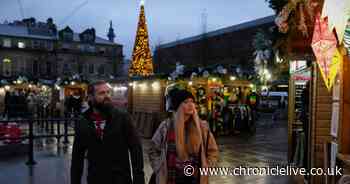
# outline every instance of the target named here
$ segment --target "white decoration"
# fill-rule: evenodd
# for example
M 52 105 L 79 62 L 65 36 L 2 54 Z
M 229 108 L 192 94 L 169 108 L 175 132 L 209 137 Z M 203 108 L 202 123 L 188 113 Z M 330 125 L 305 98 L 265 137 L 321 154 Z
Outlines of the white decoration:
M 241 69 L 238 67 L 237 66 L 236 71 L 238 74 L 241 72 Z
M 191 75 L 191 79 L 197 76 L 197 73 L 193 72 Z
M 203 77 L 207 78 L 208 76 L 209 78 L 209 72 L 208 71 L 204 71 L 203 73 Z
M 342 43 L 344 35 L 348 20 L 350 16 L 350 0 L 325 0 L 324 5 L 322 11 L 322 18 L 328 17 L 328 26 L 330 31 L 332 31 L 334 27 L 336 30 L 337 36 L 339 43 Z

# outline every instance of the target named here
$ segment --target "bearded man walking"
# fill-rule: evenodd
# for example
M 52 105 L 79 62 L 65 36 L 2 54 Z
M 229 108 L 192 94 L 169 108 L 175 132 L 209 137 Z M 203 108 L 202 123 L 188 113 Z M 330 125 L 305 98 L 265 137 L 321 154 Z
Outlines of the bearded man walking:
M 71 184 L 81 184 L 81 179 L 84 168 L 84 162 L 85 154 L 87 153 L 88 168 L 87 179 L 87 184 L 144 184 L 143 158 L 142 145 L 139 137 L 132 123 L 130 116 L 126 113 L 113 107 L 110 96 L 111 90 L 105 81 L 99 81 L 89 85 L 88 90 L 89 107 L 81 116 L 75 127 L 75 137 L 73 145 L 73 149 L 71 165 Z M 131 160 L 131 167 L 129 160 Z

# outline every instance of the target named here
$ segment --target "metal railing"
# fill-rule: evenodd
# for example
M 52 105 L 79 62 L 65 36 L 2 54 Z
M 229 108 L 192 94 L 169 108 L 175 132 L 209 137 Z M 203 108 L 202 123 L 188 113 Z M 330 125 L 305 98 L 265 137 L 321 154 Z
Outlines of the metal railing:
M 1 120 L 0 125 L 7 125 L 11 124 L 16 123 L 16 125 L 20 126 L 21 131 L 24 131 L 21 136 L 13 138 L 9 137 L 0 137 L 0 141 L 5 140 L 21 140 L 23 141 L 28 140 L 28 159 L 26 163 L 29 166 L 37 164 L 34 158 L 34 139 L 49 138 L 57 138 L 57 143 L 58 145 L 63 137 L 63 144 L 69 144 L 68 136 L 74 136 L 74 132 L 69 134 L 69 127 L 73 128 L 74 125 L 78 118 L 36 118 L 38 119 L 33 118 L 23 119 Z M 43 134 L 39 134 L 38 131 L 34 131 L 35 124 L 39 131 L 45 130 Z

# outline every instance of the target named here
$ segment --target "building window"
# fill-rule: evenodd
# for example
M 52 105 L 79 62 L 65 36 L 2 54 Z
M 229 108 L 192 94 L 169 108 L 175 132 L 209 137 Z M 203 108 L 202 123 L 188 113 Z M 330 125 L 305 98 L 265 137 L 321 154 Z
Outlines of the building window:
M 94 64 L 90 64 L 89 67 L 89 73 L 92 74 L 94 73 Z
M 12 63 L 11 59 L 7 58 L 4 58 L 3 61 L 3 74 L 6 76 L 10 76 L 11 74 Z
M 105 73 L 105 69 L 104 65 L 100 65 L 98 71 L 99 76 L 100 75 L 104 75 Z
M 39 61 L 35 60 L 33 62 L 33 74 L 36 75 L 38 74 L 38 62 Z
M 3 47 L 9 47 L 7 48 L 11 47 L 11 39 L 4 39 L 3 42 Z
M 37 40 L 33 40 L 32 43 L 32 47 L 35 48 L 39 48 L 39 44 L 40 45 L 38 41 Z
M 25 48 L 25 43 L 21 41 L 19 41 L 18 44 L 18 48 Z
M 106 52 L 106 48 L 105 47 L 101 47 L 99 50 L 100 54 L 104 54 Z
M 47 49 L 49 50 L 53 50 L 53 43 L 51 42 L 47 42 Z
M 63 68 L 64 71 L 68 72 L 69 70 L 69 65 L 66 63 L 64 63 Z
M 87 51 L 90 52 L 95 52 L 95 46 L 88 45 L 87 48 L 88 48 Z
M 70 44 L 64 43 L 62 45 L 62 49 L 70 49 Z
M 83 64 L 79 62 L 78 65 L 78 73 L 81 74 L 83 73 Z
M 84 45 L 80 44 L 76 46 L 78 47 L 78 49 L 83 52 L 84 50 Z
M 51 73 L 51 64 L 52 63 L 48 62 L 46 64 L 46 69 L 47 75 L 50 75 Z
M 67 32 L 63 32 L 63 40 L 66 41 L 73 41 L 73 33 Z

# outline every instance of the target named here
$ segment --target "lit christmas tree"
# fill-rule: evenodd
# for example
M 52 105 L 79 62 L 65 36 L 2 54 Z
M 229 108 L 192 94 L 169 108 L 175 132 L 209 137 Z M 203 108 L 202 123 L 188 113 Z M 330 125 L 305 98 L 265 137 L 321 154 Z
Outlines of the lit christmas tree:
M 146 21 L 145 17 L 144 6 L 144 2 L 145 1 L 141 0 L 141 12 L 140 12 L 138 25 L 136 37 L 132 56 L 132 61 L 131 65 L 129 69 L 129 76 L 146 76 L 153 75 L 153 63 L 150 49 L 149 44 L 149 40 Z

